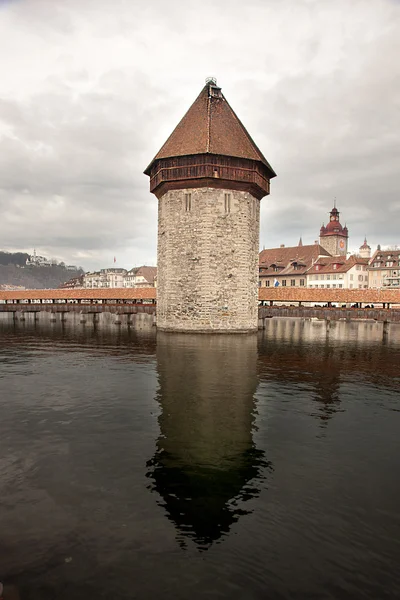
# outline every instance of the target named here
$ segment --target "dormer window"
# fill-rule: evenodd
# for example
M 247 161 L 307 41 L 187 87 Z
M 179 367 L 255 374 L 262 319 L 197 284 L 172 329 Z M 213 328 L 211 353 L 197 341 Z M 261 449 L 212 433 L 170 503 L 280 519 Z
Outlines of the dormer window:
M 333 264 L 333 269 L 336 270 L 337 268 L 337 264 Z
M 315 266 L 316 270 L 319 270 L 319 265 L 317 265 Z

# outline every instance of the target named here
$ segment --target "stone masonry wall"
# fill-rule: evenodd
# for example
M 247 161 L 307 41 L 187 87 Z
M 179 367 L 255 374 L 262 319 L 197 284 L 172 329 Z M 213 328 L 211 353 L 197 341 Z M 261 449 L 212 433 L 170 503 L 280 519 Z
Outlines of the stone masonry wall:
M 259 238 L 259 201 L 249 193 L 230 190 L 207 188 L 195 188 L 167 192 L 159 199 L 158 238 L 157 326 L 160 330 L 173 331 L 195 331 L 208 332 L 213 331 L 244 332 L 257 331 L 258 266 Z M 225 194 L 230 194 L 230 212 L 225 211 Z M 191 194 L 191 208 L 187 211 L 186 194 Z
M 346 238 L 334 236 L 320 236 L 320 245 L 326 250 L 333 256 L 346 256 L 347 252 L 347 242 Z M 344 248 L 340 248 L 339 243 L 342 239 L 345 243 Z

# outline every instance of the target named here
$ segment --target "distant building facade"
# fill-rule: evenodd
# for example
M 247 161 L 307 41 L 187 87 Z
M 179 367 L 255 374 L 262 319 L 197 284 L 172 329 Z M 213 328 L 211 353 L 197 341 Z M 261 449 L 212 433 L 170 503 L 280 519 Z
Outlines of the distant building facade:
M 370 288 L 400 288 L 400 249 L 388 250 L 381 250 L 378 245 L 378 248 L 369 261 L 368 269 L 369 283 Z
M 309 270 L 307 274 L 307 286 L 316 289 L 342 288 L 351 289 L 361 289 L 368 288 L 368 274 L 367 270 L 368 262 L 368 258 L 362 258 L 353 254 L 347 260 L 345 256 L 322 256 L 318 258 Z
M 93 289 L 108 288 L 120 288 L 124 287 L 124 278 L 127 273 L 127 269 L 117 268 L 109 268 L 107 269 L 102 269 L 98 271 L 90 273 L 86 273 L 84 277 L 84 287 Z
M 122 268 L 114 268 L 102 269 L 98 271 L 86 273 L 83 277 L 82 287 L 92 289 L 117 288 L 142 288 L 155 287 L 155 280 L 157 272 L 157 267 L 142 266 L 140 267 L 135 267 L 128 271 Z

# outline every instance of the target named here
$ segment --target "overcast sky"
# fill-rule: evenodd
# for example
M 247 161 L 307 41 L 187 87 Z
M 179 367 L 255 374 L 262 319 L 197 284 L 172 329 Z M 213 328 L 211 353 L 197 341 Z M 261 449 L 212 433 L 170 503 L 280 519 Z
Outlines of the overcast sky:
M 301 234 L 304 243 L 314 243 L 336 197 L 342 223 L 348 223 L 351 250 L 359 247 L 366 233 L 370 246 L 400 244 L 400 1 L 394 0 L 157 0 L 0 0 L 0 249 L 33 251 L 90 269 L 114 265 L 124 267 L 156 263 L 157 204 L 143 171 L 199 93 L 207 76 L 215 76 L 225 96 L 279 176 L 272 181 L 271 195 L 262 200 L 260 246 L 296 245 Z

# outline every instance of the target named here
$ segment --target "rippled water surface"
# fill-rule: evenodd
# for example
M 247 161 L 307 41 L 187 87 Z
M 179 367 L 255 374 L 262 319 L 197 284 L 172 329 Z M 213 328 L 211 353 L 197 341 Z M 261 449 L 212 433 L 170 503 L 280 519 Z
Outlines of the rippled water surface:
M 400 327 L 393 326 L 383 339 L 381 323 L 333 324 L 328 334 L 323 323 L 272 320 L 259 336 L 198 336 L 66 328 L 61 325 L 0 324 L 0 580 L 19 589 L 22 600 L 141 599 L 227 598 L 232 599 L 392 599 L 400 596 Z

